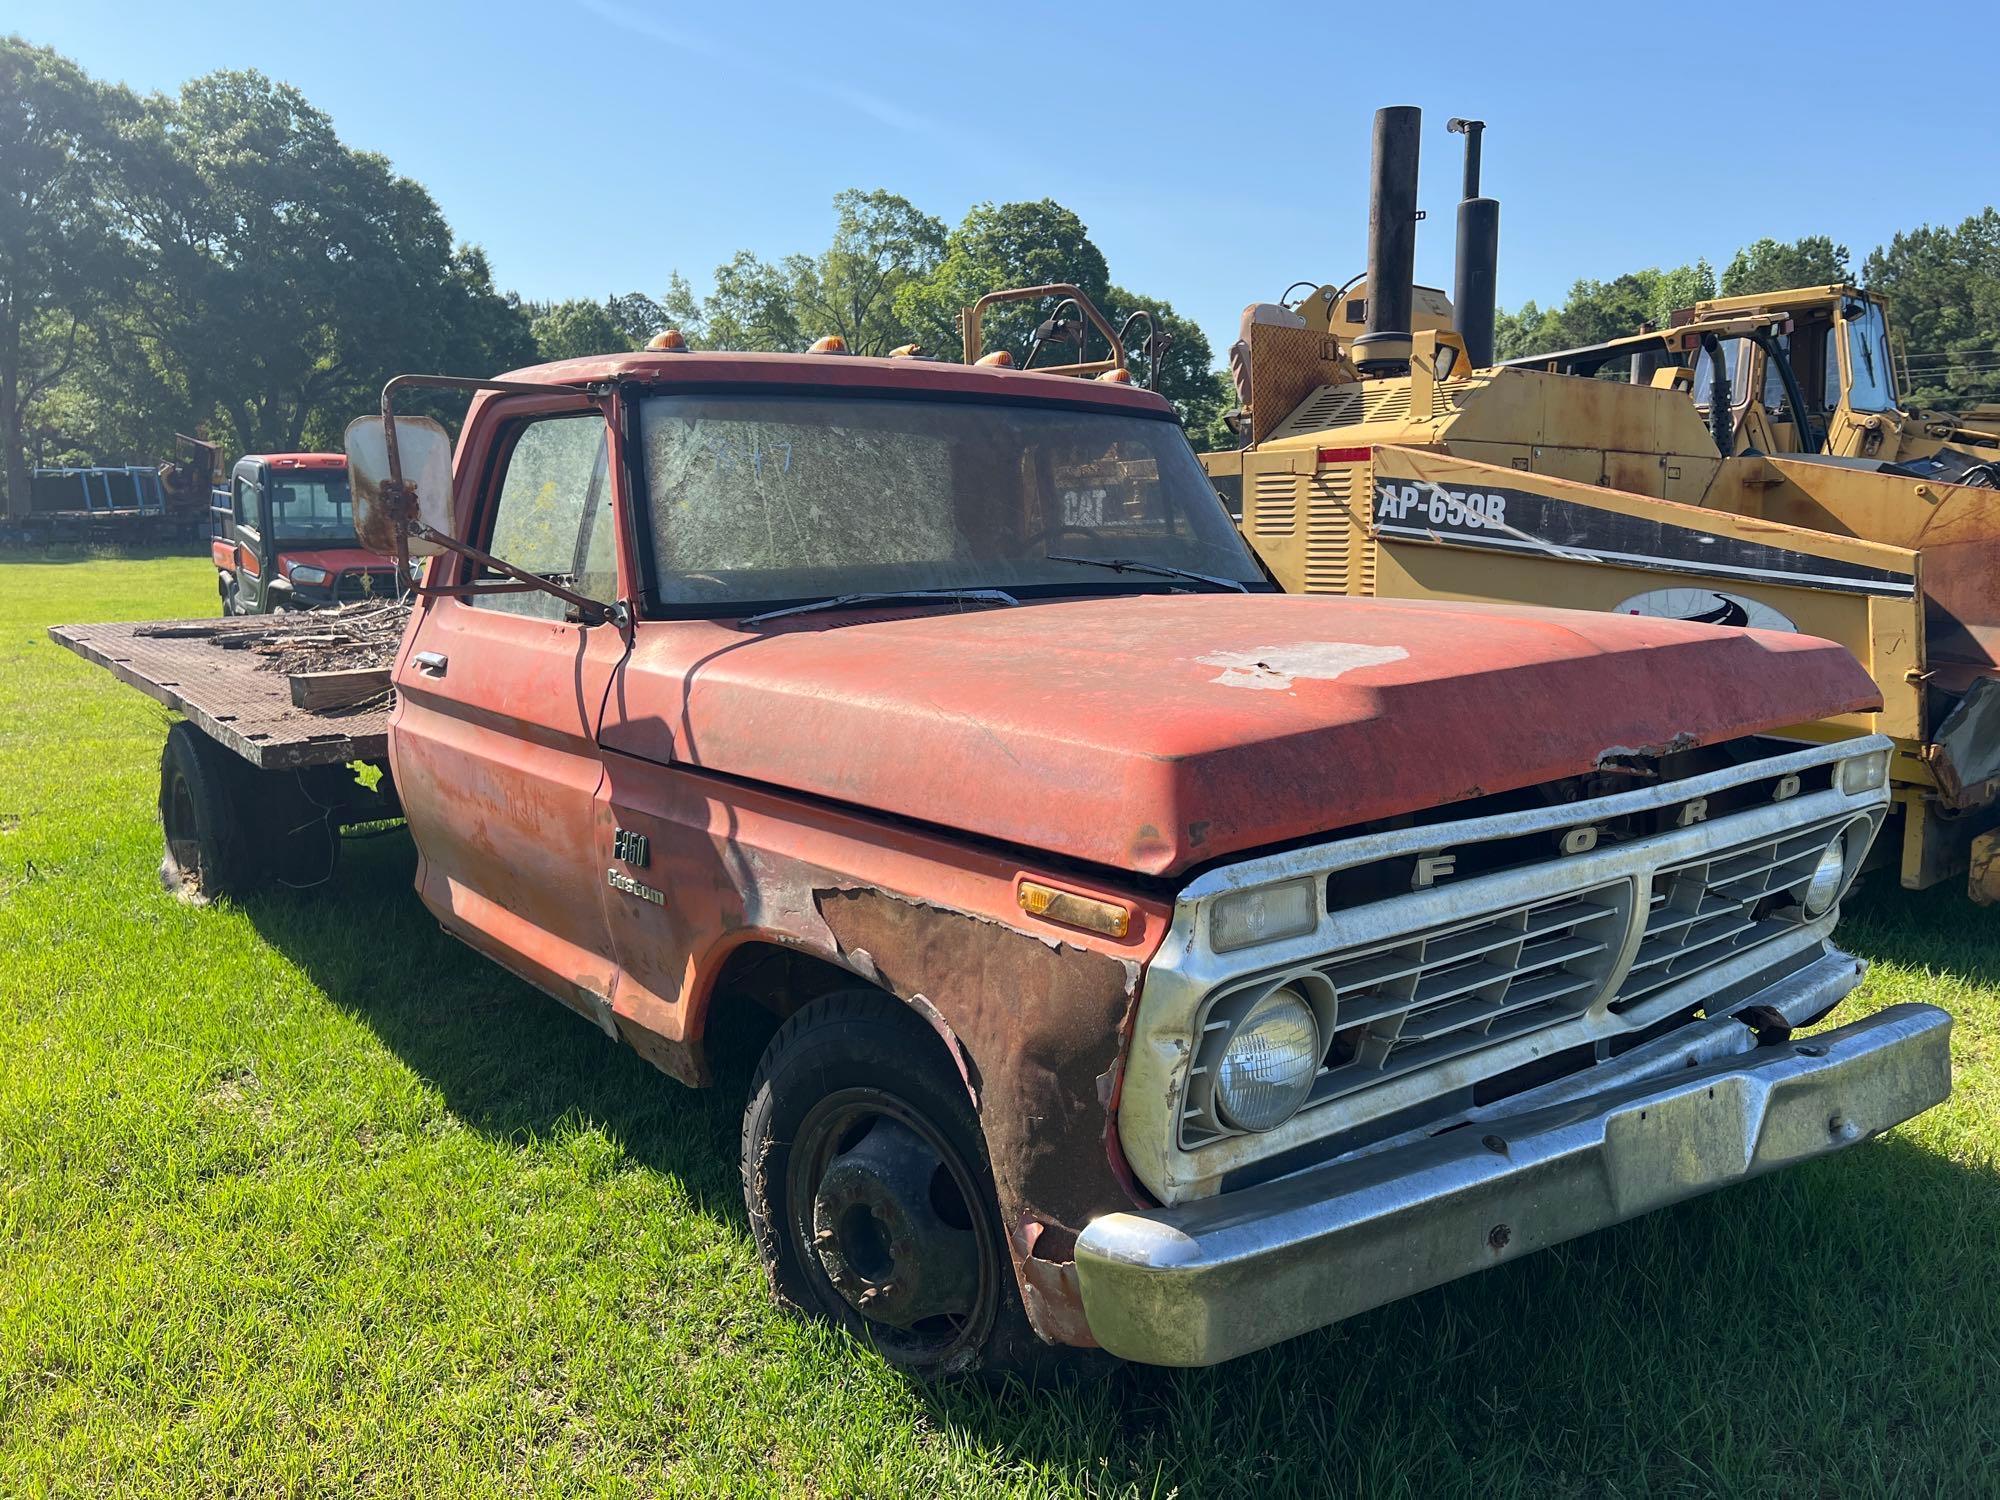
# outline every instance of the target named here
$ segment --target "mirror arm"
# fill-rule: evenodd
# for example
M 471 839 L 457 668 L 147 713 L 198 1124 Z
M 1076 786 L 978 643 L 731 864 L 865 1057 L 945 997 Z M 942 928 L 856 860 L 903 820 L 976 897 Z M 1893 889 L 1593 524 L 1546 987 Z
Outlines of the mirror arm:
M 554 583 L 548 579 L 518 568 L 478 548 L 449 536 L 410 516 L 398 530 L 399 540 L 406 535 L 414 535 L 467 558 L 477 565 L 497 571 L 530 588 L 551 594 L 575 608 L 586 624 L 596 624 L 617 619 L 618 608 Z M 402 493 L 399 485 L 394 505 L 401 509 Z M 385 500 L 391 499 L 385 484 Z

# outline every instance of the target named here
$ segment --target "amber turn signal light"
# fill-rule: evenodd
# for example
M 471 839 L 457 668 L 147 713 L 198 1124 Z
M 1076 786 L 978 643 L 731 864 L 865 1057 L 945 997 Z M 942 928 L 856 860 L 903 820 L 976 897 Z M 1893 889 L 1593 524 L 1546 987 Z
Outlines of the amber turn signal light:
M 1036 881 L 1023 879 L 1019 884 L 1017 897 L 1020 907 L 1030 914 L 1053 921 L 1118 938 L 1126 936 L 1129 930 L 1131 915 L 1129 908 L 1119 904 L 1060 890 Z

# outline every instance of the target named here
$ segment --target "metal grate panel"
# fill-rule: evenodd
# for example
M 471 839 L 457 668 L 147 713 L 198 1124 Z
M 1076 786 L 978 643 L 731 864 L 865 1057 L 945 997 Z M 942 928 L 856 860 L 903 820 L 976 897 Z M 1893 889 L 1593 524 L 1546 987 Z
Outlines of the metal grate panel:
M 1388 379 L 1321 387 L 1278 426 L 1271 436 L 1281 438 L 1309 435 L 1327 428 L 1364 424 L 1406 421 L 1412 418 L 1412 391 L 1409 379 Z M 1458 408 L 1458 392 L 1434 384 L 1429 413 L 1417 413 L 1418 420 L 1438 420 Z
M 1633 886 L 1620 882 L 1417 933 L 1373 948 L 1341 954 L 1312 972 L 1331 988 L 1331 1001 L 1319 1018 L 1327 1048 L 1305 1110 L 1380 1082 L 1579 1015 L 1601 998 L 1631 920 Z M 1182 1144 L 1192 1147 L 1229 1131 L 1213 1108 L 1213 1075 L 1234 1016 L 1231 993 L 1211 1004 L 1202 1024 L 1183 1109 Z M 1262 995 L 1264 985 L 1234 994 Z
M 1288 472 L 1263 472 L 1255 474 L 1250 503 L 1251 528 L 1258 537 L 1282 537 L 1292 535 L 1296 528 L 1298 504 L 1298 486 L 1295 476 Z
M 1344 593 L 1348 590 L 1354 520 L 1349 508 L 1355 473 L 1351 466 L 1343 465 L 1316 474 L 1308 483 L 1304 580 L 1308 593 Z
M 1795 908 L 1818 860 L 1840 822 L 1835 820 L 1788 832 L 1777 838 L 1741 845 L 1704 859 L 1660 870 L 1652 880 L 1650 905 L 1640 946 L 1612 1008 L 1619 1011 L 1795 926 L 1794 920 L 1774 913 Z

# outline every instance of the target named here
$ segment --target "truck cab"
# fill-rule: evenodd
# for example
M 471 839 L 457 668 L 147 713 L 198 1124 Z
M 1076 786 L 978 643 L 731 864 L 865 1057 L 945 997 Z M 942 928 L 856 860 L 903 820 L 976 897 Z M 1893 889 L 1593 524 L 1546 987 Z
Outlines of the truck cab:
M 1984 464 L 2000 456 L 2000 424 L 1990 411 L 1959 416 L 1906 408 L 1900 391 L 1886 304 L 1878 294 L 1848 284 L 1827 285 L 1703 300 L 1673 315 L 1675 327 L 1729 318 L 1757 318 L 1791 325 L 1770 347 L 1748 339 L 1727 345 L 1734 453 L 1823 454 L 1837 458 L 1906 462 L 1929 457 L 1945 447 L 1971 451 Z M 1705 416 L 1713 383 L 1711 356 L 1705 351 L 1694 361 L 1692 390 Z M 1787 378 L 1771 348 L 1779 350 L 1791 367 L 1804 412 L 1795 415 L 1787 391 Z
M 316 608 L 370 598 L 393 599 L 397 592 L 394 559 L 355 546 L 345 456 L 338 453 L 244 455 L 233 467 L 227 489 L 219 491 L 211 510 L 211 553 L 217 569 L 220 604 L 223 615 L 249 615 Z

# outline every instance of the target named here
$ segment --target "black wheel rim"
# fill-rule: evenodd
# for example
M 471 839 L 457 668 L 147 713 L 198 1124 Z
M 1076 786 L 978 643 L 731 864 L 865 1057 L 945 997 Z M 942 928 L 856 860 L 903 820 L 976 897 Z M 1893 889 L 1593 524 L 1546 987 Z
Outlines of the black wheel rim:
M 199 836 L 192 793 L 185 776 L 174 774 L 169 777 L 162 809 L 164 835 L 169 855 L 184 880 L 193 881 L 199 878 Z
M 895 1363 L 924 1368 L 946 1368 L 977 1351 L 993 1327 L 1000 1301 L 1001 1260 L 990 1213 L 982 1211 L 980 1179 L 945 1134 L 904 1100 L 877 1088 L 839 1089 L 818 1102 L 801 1123 L 790 1154 L 786 1198 L 788 1227 L 807 1279 L 826 1315 L 864 1336 Z M 906 1180 L 928 1176 L 927 1212 L 907 1199 L 881 1213 L 880 1179 L 901 1172 Z

